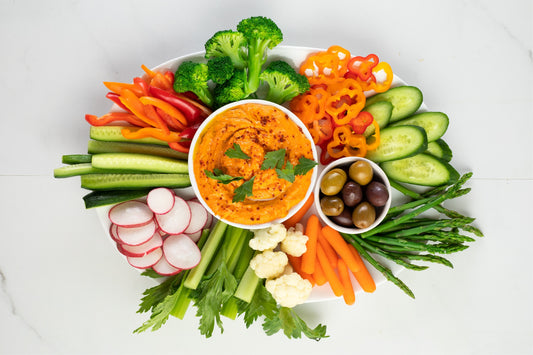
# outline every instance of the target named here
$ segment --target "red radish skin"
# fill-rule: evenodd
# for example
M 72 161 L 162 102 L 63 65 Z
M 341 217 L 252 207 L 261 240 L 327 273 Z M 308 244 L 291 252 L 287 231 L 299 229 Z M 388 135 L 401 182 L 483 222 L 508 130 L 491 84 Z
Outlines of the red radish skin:
M 120 242 L 117 235 L 117 230 L 118 226 L 112 223 L 110 224 L 109 233 L 110 235 L 113 240 L 114 241 L 118 243 L 119 242 Z
M 155 215 L 156 220 L 160 228 L 164 233 L 174 235 L 180 234 L 184 232 L 188 227 L 191 220 L 191 210 L 189 206 L 185 200 L 180 197 L 175 196 L 175 202 L 173 207 L 168 213 L 160 215 Z
M 202 230 L 205 226 L 208 220 L 208 213 L 206 209 L 200 203 L 196 201 L 189 200 L 187 203 L 191 211 L 191 220 L 188 227 L 184 231 L 185 234 L 192 234 Z
M 191 239 L 192 240 L 196 243 L 198 242 L 202 234 L 203 230 L 199 230 L 198 232 L 192 234 L 188 234 L 188 235 Z
M 174 205 L 175 201 L 174 195 L 175 197 L 174 191 L 170 189 L 161 187 L 153 189 L 148 193 L 146 203 L 153 213 L 158 214 L 164 214 L 169 212 Z
M 132 246 L 123 244 L 119 244 L 117 247 L 122 254 L 126 256 L 136 257 L 140 257 L 145 255 L 155 250 L 156 249 L 161 247 L 163 243 L 163 239 L 160 234 L 156 231 L 150 239 L 146 242 L 142 244 L 136 246 Z
M 151 222 L 154 216 L 154 214 L 149 208 L 146 203 L 139 201 L 133 200 L 120 203 L 111 208 L 108 214 L 110 221 L 115 224 L 122 227 L 137 227 L 145 225 Z
M 171 266 L 182 269 L 190 269 L 196 266 L 200 261 L 201 257 L 201 253 L 195 242 L 185 234 L 178 235 L 170 235 L 164 240 L 162 248 L 166 259 Z
M 173 266 L 169 264 L 165 257 L 163 256 L 157 263 L 152 266 L 153 270 L 160 275 L 165 276 L 170 276 L 175 275 L 182 271 L 181 269 L 173 267 Z
M 151 267 L 154 265 L 162 258 L 163 254 L 162 248 L 158 248 L 151 252 L 141 257 L 126 257 L 129 264 L 134 267 L 140 269 L 146 269 Z
M 213 224 L 213 220 L 214 218 L 212 214 L 208 212 L 208 214 L 207 212 L 208 218 L 206 224 L 204 228 L 211 228 L 212 224 Z
M 121 244 L 133 246 L 137 246 L 145 243 L 150 240 L 156 231 L 157 226 L 156 221 L 152 220 L 147 224 L 143 225 L 139 227 L 126 227 L 118 226 L 116 232 L 118 239 Z

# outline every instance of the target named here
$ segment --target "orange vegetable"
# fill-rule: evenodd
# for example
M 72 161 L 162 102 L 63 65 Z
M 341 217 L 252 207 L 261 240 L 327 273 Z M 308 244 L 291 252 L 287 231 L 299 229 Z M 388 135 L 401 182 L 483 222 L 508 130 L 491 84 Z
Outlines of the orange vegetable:
M 313 286 L 315 285 L 315 281 L 312 276 L 312 275 L 305 273 L 301 270 L 301 257 L 297 257 L 287 254 L 288 259 L 290 264 L 296 273 L 298 273 L 301 277 L 310 281 Z
M 324 272 L 324 271 L 319 262 L 316 262 L 315 269 L 314 273 L 312 275 L 316 283 L 316 285 L 321 286 L 327 283 L 327 279 Z
M 375 291 L 376 287 L 375 283 L 367 268 L 356 249 L 350 243 L 348 246 L 354 257 L 359 265 L 359 270 L 356 272 L 352 272 L 357 281 L 361 287 L 365 292 L 371 293 Z
M 144 105 L 140 102 L 138 98 L 133 91 L 129 90 L 130 89 L 126 89 L 121 92 L 120 96 L 120 100 L 123 104 L 125 106 L 134 114 L 141 120 L 153 127 L 157 127 L 157 123 L 152 119 L 147 116 L 145 110 Z
M 128 90 L 132 92 L 137 96 L 142 96 L 143 92 L 142 88 L 138 85 L 134 84 L 114 82 L 103 82 L 106 87 L 111 91 L 116 93 L 120 95 L 122 95 L 125 90 Z
M 354 257 L 353 253 L 349 248 L 350 244 L 347 243 L 340 234 L 339 232 L 329 226 L 324 226 L 321 231 L 321 235 L 325 238 L 335 251 L 346 263 L 349 269 L 353 272 L 359 271 L 361 266 L 357 259 Z
M 139 98 L 140 102 L 146 105 L 151 105 L 156 107 L 160 109 L 178 121 L 183 125 L 187 125 L 187 121 L 185 117 L 178 109 L 166 102 L 157 98 L 149 96 L 143 96 Z
M 332 267 L 335 268 L 337 267 L 338 258 L 337 254 L 330 243 L 327 241 L 322 232 L 322 230 L 319 230 L 318 235 L 318 241 L 320 246 L 321 246 L 325 253 Z
M 309 217 L 307 222 L 305 230 L 305 234 L 308 238 L 306 245 L 307 250 L 302 256 L 302 271 L 309 274 L 314 274 L 315 270 L 316 260 L 316 252 L 318 240 L 318 234 L 321 227 L 320 222 L 317 216 L 314 214 Z
M 372 71 L 374 76 L 381 71 L 382 71 L 386 74 L 386 78 L 384 81 L 380 82 L 376 80 L 375 85 L 373 88 L 377 93 L 385 92 L 389 89 L 393 79 L 393 74 L 392 69 L 388 63 L 384 62 L 379 62 L 373 69 Z
M 297 223 L 301 221 L 303 217 L 307 212 L 312 205 L 314 201 L 314 193 L 311 193 L 307 200 L 306 201 L 298 211 L 291 217 L 285 221 L 283 223 L 286 228 L 294 227 Z
M 350 277 L 349 270 L 346 264 L 343 259 L 339 259 L 338 262 L 337 268 L 339 275 L 339 277 L 343 287 L 343 296 L 344 300 L 347 305 L 351 305 L 355 303 L 355 294 L 352 283 Z
M 145 127 L 143 128 L 131 127 L 121 129 L 122 136 L 128 139 L 136 139 L 145 138 L 149 137 L 154 138 L 168 142 L 178 142 L 181 138 L 179 133 L 171 131 L 167 134 L 162 129 L 153 127 Z
M 337 296 L 341 296 L 343 293 L 343 286 L 340 280 L 335 271 L 331 265 L 324 250 L 320 244 L 317 247 L 317 256 L 319 263 L 323 270 L 327 280 L 333 292 Z

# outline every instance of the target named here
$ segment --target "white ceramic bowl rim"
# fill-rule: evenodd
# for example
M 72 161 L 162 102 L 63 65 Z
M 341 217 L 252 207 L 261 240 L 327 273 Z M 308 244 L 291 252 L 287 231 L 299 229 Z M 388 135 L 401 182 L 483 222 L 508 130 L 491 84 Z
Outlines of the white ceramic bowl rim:
M 380 224 L 385 217 L 390 207 L 392 199 L 390 182 L 382 169 L 374 162 L 368 159 L 360 157 L 343 157 L 325 166 L 318 178 L 315 188 L 315 198 L 314 203 L 318 214 L 321 220 L 332 228 L 342 233 L 351 234 L 359 234 L 371 230 Z M 369 163 L 373 170 L 374 174 L 377 174 L 386 187 L 389 194 L 389 198 L 386 204 L 382 208 L 381 212 L 372 225 L 366 228 L 350 228 L 338 225 L 323 213 L 320 204 L 320 183 L 325 174 L 332 169 L 343 165 L 347 165 L 356 161 L 365 161 Z
M 318 173 L 317 167 L 313 168 L 312 172 L 311 183 L 303 199 L 297 204 L 290 209 L 288 214 L 284 217 L 265 223 L 253 225 L 249 225 L 241 224 L 226 220 L 215 214 L 205 201 L 199 192 L 194 173 L 194 167 L 193 163 L 195 147 L 200 134 L 214 117 L 225 111 L 234 107 L 246 104 L 256 104 L 272 106 L 287 114 L 296 125 L 300 127 L 303 133 L 310 142 L 314 161 L 318 161 L 318 157 L 315 144 L 311 135 L 301 120 L 293 113 L 285 107 L 269 101 L 258 99 L 246 99 L 225 105 L 216 110 L 202 122 L 191 142 L 190 153 L 188 157 L 189 174 L 192 187 L 198 199 L 207 210 L 217 218 L 230 225 L 241 228 L 248 229 L 259 229 L 266 228 L 277 223 L 281 223 L 289 218 L 299 210 L 313 192 L 317 179 Z

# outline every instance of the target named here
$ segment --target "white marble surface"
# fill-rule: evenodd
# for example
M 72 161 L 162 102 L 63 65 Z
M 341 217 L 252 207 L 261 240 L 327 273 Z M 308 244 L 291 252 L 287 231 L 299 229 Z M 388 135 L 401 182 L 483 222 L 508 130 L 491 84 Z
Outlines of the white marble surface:
M 533 354 L 533 270 L 531 263 L 533 232 L 531 227 L 533 187 L 533 106 L 532 1 L 488 1 L 285 1 L 25 1 L 1 0 L 0 5 L 0 92 L 2 128 L 0 132 L 0 205 L 2 226 L 0 236 L 0 354 L 184 354 L 189 353 L 256 354 L 289 353 L 316 354 Z M 154 66 L 169 59 L 203 49 L 203 42 L 219 29 L 233 28 L 241 18 L 259 14 L 273 18 L 283 30 L 286 45 L 321 47 L 339 44 L 358 54 L 378 53 L 404 80 L 423 89 L 428 107 L 448 113 L 452 121 L 445 137 L 455 153 L 453 163 L 460 172 L 473 171 L 472 193 L 455 206 L 474 217 L 486 236 L 466 251 L 452 256 L 454 270 L 433 266 L 425 272 L 405 272 L 400 275 L 418 297 L 412 301 L 394 286 L 386 284 L 371 295 L 360 295 L 355 306 L 345 306 L 342 301 L 331 301 L 299 307 L 309 324 L 326 323 L 330 337 L 318 343 L 307 340 L 287 340 L 280 334 L 267 338 L 258 325 L 246 330 L 241 322 L 226 321 L 224 334 L 205 339 L 198 334 L 193 313 L 183 321 L 172 319 L 159 331 L 135 335 L 131 333 L 146 317 L 135 313 L 142 291 L 152 283 L 125 264 L 108 242 L 94 212 L 84 210 L 78 178 L 55 180 L 51 175 L 62 154 L 84 152 L 89 130 L 83 118 L 85 113 L 103 114 L 109 107 L 102 81 L 128 81 L 140 73 L 140 65 Z

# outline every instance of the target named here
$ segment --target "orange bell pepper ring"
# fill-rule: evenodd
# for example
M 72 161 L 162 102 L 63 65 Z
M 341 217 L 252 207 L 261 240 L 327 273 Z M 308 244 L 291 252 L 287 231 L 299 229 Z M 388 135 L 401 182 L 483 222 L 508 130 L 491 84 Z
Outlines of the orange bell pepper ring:
M 372 69 L 372 73 L 375 80 L 375 84 L 373 88 L 374 92 L 381 93 L 387 91 L 390 87 L 394 76 L 392 69 L 388 63 L 384 62 L 380 62 Z M 380 77 L 383 72 L 386 76 L 384 80 L 382 81 L 376 79 L 376 76 Z

